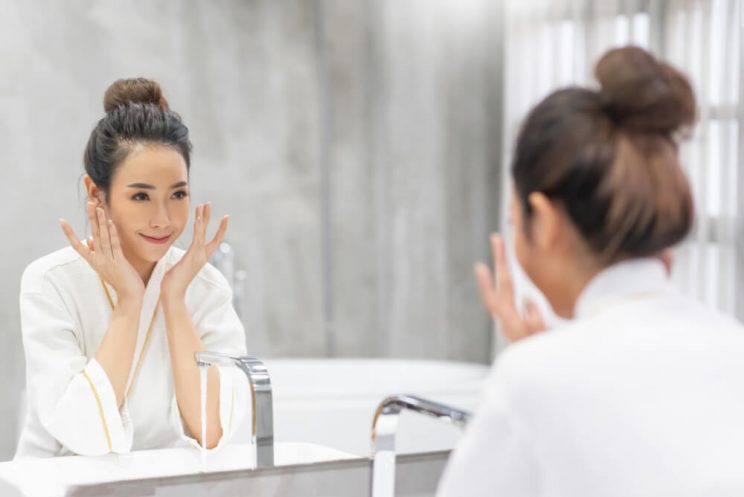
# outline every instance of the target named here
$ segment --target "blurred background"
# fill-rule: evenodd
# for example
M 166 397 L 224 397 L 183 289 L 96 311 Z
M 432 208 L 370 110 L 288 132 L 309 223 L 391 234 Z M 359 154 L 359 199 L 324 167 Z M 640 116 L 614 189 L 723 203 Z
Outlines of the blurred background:
M 700 119 L 692 138 L 683 147 L 684 164 L 693 185 L 698 210 L 695 230 L 675 254 L 674 279 L 678 287 L 723 310 L 744 317 L 744 231 L 742 225 L 744 177 L 737 172 L 742 160 L 742 9 L 738 0 L 283 0 L 96 1 L 0 0 L 0 168 L 3 180 L 0 327 L 0 460 L 10 459 L 15 449 L 25 376 L 18 307 L 19 278 L 29 261 L 66 245 L 56 219 L 70 218 L 81 236 L 85 231 L 82 153 L 90 131 L 103 115 L 102 93 L 115 78 L 143 76 L 159 80 L 170 103 L 189 126 L 194 147 L 190 183 L 194 202 L 212 200 L 216 214 L 230 214 L 228 269 L 236 291 L 236 305 L 246 327 L 249 354 L 266 357 L 379 357 L 426 358 L 489 363 L 500 344 L 479 301 L 472 271 L 473 262 L 488 259 L 488 233 L 509 228 L 504 216 L 509 192 L 508 165 L 518 125 L 529 108 L 557 86 L 593 83 L 593 64 L 605 49 L 630 43 L 641 45 L 686 71 L 699 97 Z M 519 276 L 519 294 L 534 293 L 528 282 Z

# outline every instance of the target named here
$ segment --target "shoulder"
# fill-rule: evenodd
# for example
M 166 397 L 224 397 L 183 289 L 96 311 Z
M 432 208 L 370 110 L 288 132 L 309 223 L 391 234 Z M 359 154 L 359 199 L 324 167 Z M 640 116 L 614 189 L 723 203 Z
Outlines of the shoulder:
M 207 263 L 200 271 L 195 278 L 195 284 L 209 291 L 214 291 L 232 293 L 232 290 L 225 276 L 211 264 Z
M 89 268 L 86 262 L 72 247 L 66 247 L 41 257 L 35 260 L 28 265 L 24 271 L 21 280 L 21 293 L 37 293 L 41 291 L 45 281 L 56 278 L 73 277 L 81 271 Z
M 560 337 L 556 335 L 565 334 L 565 330 L 556 330 L 547 331 L 521 340 L 509 345 L 496 359 L 490 381 L 499 383 L 510 390 L 521 390 L 530 383 L 537 382 L 552 368 L 554 363 L 565 360 L 564 356 L 572 352 L 563 339 L 567 337 Z
M 513 408 L 542 410 L 540 405 L 548 399 L 554 399 L 558 392 L 565 394 L 578 392 L 587 381 L 587 371 L 596 371 L 603 368 L 602 357 L 616 353 L 611 351 L 612 345 L 604 332 L 602 320 L 587 319 L 568 323 L 511 344 L 497 357 L 489 381 L 489 392 L 499 392 L 508 399 Z
M 604 380 L 626 381 L 629 364 L 644 365 L 652 372 L 660 357 L 671 357 L 671 348 L 682 350 L 696 350 L 702 347 L 711 349 L 744 351 L 744 327 L 733 318 L 699 303 L 671 289 L 659 297 L 626 302 L 592 316 L 578 318 L 554 329 L 525 339 L 508 346 L 496 360 L 491 381 L 497 383 L 498 387 L 523 398 L 534 396 L 553 396 L 556 391 L 565 393 L 585 391 L 591 386 L 600 389 Z

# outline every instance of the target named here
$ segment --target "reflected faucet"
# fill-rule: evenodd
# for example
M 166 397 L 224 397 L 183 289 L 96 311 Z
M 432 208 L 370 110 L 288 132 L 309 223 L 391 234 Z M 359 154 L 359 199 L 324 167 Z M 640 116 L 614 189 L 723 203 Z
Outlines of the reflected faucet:
M 242 370 L 247 376 L 251 390 L 252 406 L 252 442 L 256 447 L 256 464 L 258 468 L 270 467 L 274 466 L 273 417 L 273 405 L 271 384 L 269 373 L 262 361 L 256 358 L 234 356 L 213 352 L 206 351 L 195 353 L 195 359 L 198 366 L 208 366 L 212 365 L 227 366 L 235 366 Z
M 409 410 L 439 419 L 462 428 L 466 426 L 472 414 L 466 411 L 411 395 L 396 395 L 385 398 L 378 406 L 373 417 L 371 435 L 371 456 L 372 464 L 370 484 L 370 497 L 394 497 L 395 481 L 395 440 L 399 416 L 402 410 Z

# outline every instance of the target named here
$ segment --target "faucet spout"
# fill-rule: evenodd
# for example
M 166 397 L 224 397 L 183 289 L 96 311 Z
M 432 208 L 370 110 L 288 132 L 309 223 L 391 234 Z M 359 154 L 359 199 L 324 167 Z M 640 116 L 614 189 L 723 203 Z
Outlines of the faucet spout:
M 395 481 L 395 440 L 399 416 L 402 410 L 409 410 L 439 419 L 462 428 L 466 426 L 471 417 L 471 413 L 466 411 L 418 397 L 413 395 L 396 395 L 385 398 L 378 406 L 373 417 L 371 435 L 371 455 L 372 465 L 370 485 L 370 496 L 375 497 L 394 497 Z
M 213 365 L 237 367 L 245 373 L 248 379 L 251 390 L 252 406 L 252 441 L 256 447 L 256 461 L 257 467 L 272 467 L 274 462 L 273 409 L 273 398 L 269 372 L 262 361 L 256 358 L 237 356 L 208 351 L 195 353 L 195 360 L 198 366 L 208 366 Z

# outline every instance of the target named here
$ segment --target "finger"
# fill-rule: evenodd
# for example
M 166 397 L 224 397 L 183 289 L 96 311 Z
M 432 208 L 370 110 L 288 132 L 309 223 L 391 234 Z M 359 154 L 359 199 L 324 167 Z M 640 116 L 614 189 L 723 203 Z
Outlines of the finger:
M 545 330 L 546 326 L 543 318 L 538 306 L 533 300 L 529 298 L 525 300 L 525 322 L 528 334 L 536 333 Z
M 482 263 L 477 263 L 474 269 L 482 301 L 484 305 L 491 315 L 496 319 L 497 299 L 496 290 L 494 286 L 492 274 L 488 266 Z
M 503 238 L 497 234 L 493 234 L 491 237 L 492 251 L 494 263 L 494 268 L 497 280 L 497 289 L 500 296 L 507 301 L 512 306 L 514 306 L 514 291 L 511 277 L 505 253 Z
M 203 244 L 203 235 L 202 237 L 203 229 L 203 208 L 202 204 L 198 204 L 195 209 L 194 231 L 193 240 L 193 244 Z
M 203 207 L 203 215 L 202 213 L 203 221 L 203 228 L 202 239 L 206 241 L 207 235 L 207 228 L 210 221 L 211 213 L 211 202 L 207 202 Z
M 511 341 L 515 341 L 523 337 L 524 333 L 525 324 L 517 309 L 511 306 L 509 302 L 499 296 L 493 286 L 493 279 L 489 268 L 484 264 L 480 263 L 476 265 L 475 270 L 482 298 L 485 306 L 501 330 L 503 335 Z
M 111 246 L 110 236 L 109 231 L 109 222 L 107 222 L 105 211 L 102 208 L 98 207 L 96 209 L 99 226 L 99 230 L 100 240 L 102 252 L 105 256 L 113 257 Z
M 98 220 L 97 215 L 96 207 L 94 203 L 89 201 L 87 204 L 88 219 L 91 227 L 91 232 L 93 240 L 93 248 L 96 253 L 101 253 L 100 233 L 99 224 Z
M 93 241 L 92 237 L 89 237 L 86 241 L 87 246 L 92 252 L 94 249 Z
M 88 247 L 80 241 L 78 237 L 75 234 L 73 229 L 70 225 L 68 221 L 64 219 L 60 219 L 59 222 L 62 229 L 64 233 L 74 250 L 80 254 L 83 258 L 87 259 L 90 255 L 90 251 Z
M 114 223 L 110 222 L 109 226 L 109 230 L 111 242 L 112 252 L 114 258 L 119 260 L 123 259 L 123 253 L 118 232 Z
M 222 219 L 219 226 L 217 231 L 213 239 L 206 245 L 207 254 L 209 258 L 214 251 L 222 242 L 227 229 L 228 224 L 229 220 L 229 216 L 225 215 Z
M 500 326 L 501 333 L 511 342 L 519 340 L 523 338 L 527 335 L 526 330 L 526 324 L 525 319 L 521 316 L 517 310 L 504 305 L 497 321 Z
M 482 263 L 476 264 L 476 275 L 478 282 L 480 291 L 484 304 L 494 317 L 501 320 L 504 316 L 518 316 L 519 314 L 516 308 L 513 304 L 513 298 L 505 299 L 503 294 L 494 287 L 493 278 L 489 267 Z
M 673 264 L 674 255 L 672 249 L 668 248 L 662 251 L 659 256 L 666 270 L 667 276 L 671 276 Z

